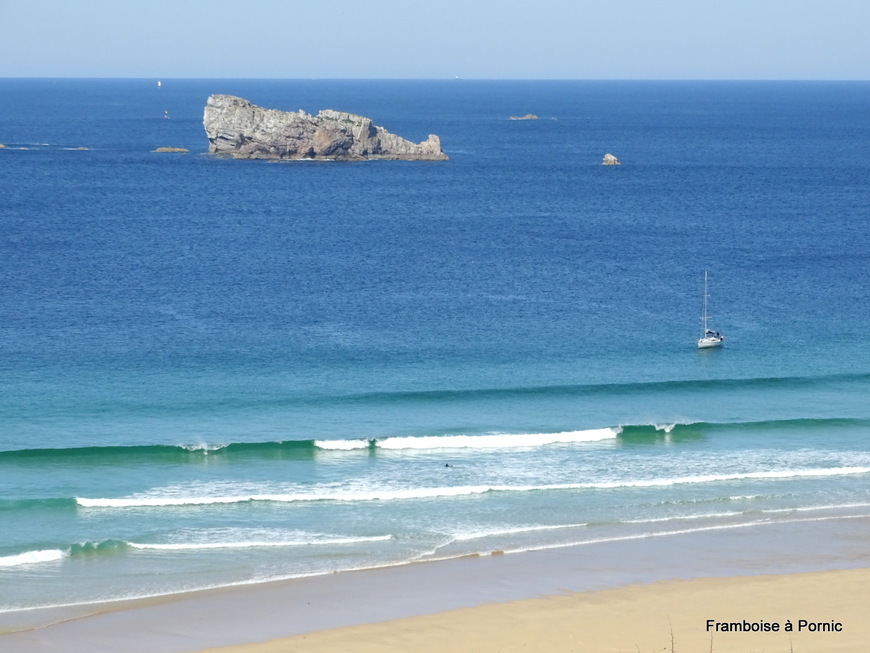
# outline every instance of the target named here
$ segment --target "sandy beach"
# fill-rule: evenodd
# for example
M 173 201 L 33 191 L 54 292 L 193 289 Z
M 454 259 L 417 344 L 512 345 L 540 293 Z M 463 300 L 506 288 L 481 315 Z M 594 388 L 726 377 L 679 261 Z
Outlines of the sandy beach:
M 592 651 L 603 653 L 670 651 L 713 651 L 720 653 L 777 652 L 866 652 L 870 634 L 866 611 L 870 601 L 870 569 L 797 574 L 667 581 L 616 589 L 495 604 L 361 626 L 333 629 L 269 642 L 210 650 L 210 653 L 264 653 L 353 651 L 363 653 L 410 651 L 426 653 L 458 653 L 523 651 L 557 653 Z

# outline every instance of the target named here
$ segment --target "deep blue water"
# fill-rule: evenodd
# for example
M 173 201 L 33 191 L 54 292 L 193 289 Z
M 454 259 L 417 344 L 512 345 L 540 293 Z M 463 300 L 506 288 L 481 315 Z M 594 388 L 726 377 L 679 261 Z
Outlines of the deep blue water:
M 870 228 L 870 83 L 356 81 L 156 80 L 0 80 L 0 434 L 0 569 L 3 608 L 87 601 L 493 550 L 517 550 L 689 528 L 718 527 L 807 516 L 820 519 L 870 513 L 870 349 L 866 345 Z M 364 115 L 410 141 L 438 133 L 449 162 L 240 162 L 207 155 L 201 112 L 210 93 L 234 93 L 264 107 L 289 110 L 334 108 Z M 723 350 L 696 350 L 704 270 L 709 271 L 713 324 L 727 336 Z M 159 145 L 189 148 L 188 154 L 154 154 Z M 607 151 L 621 158 L 619 168 L 600 165 Z M 539 120 L 509 121 L 530 112 Z

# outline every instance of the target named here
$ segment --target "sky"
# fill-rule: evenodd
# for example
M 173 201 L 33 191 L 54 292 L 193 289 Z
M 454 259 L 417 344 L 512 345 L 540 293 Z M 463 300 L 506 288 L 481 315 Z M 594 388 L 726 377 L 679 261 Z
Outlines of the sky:
M 601 79 L 725 79 L 870 80 L 870 2 L 864 0 L 314 0 L 0 0 L 0 77 L 236 78 Z

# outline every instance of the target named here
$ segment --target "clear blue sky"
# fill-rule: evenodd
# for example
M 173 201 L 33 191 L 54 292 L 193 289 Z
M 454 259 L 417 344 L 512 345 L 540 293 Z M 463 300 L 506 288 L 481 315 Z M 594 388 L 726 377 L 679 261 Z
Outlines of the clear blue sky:
M 152 77 L 357 78 L 638 79 L 870 79 L 870 0 L 370 0 L 366 2 L 337 0 L 0 0 L 0 77 Z

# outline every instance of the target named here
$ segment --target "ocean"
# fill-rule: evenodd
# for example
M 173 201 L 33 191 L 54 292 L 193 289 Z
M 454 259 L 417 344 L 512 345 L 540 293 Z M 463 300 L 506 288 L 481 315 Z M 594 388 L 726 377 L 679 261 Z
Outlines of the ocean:
M 0 611 L 75 605 L 465 556 L 520 552 L 629 540 L 661 542 L 685 533 L 767 528 L 807 520 L 825 526 L 870 516 L 870 283 L 870 84 L 862 82 L 722 82 L 205 80 L 46 80 L 0 79 L 0 493 Z M 240 162 L 208 155 L 201 113 L 211 93 L 233 93 L 269 109 L 355 112 L 414 142 L 439 134 L 449 162 Z M 722 349 L 696 349 L 706 270 L 713 326 L 727 337 Z M 601 166 L 605 153 L 617 155 L 622 166 Z M 188 153 L 154 153 L 161 146 L 188 148 Z

